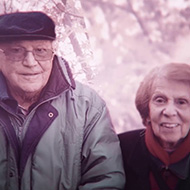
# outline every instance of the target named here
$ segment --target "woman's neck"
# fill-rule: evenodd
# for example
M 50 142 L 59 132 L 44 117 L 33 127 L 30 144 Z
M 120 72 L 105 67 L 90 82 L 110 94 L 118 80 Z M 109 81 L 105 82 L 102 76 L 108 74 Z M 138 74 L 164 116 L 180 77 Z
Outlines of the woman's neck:
M 159 139 L 155 137 L 156 138 L 163 149 L 170 154 L 175 151 L 177 147 L 181 144 L 183 140 L 181 140 L 177 142 L 164 142 Z

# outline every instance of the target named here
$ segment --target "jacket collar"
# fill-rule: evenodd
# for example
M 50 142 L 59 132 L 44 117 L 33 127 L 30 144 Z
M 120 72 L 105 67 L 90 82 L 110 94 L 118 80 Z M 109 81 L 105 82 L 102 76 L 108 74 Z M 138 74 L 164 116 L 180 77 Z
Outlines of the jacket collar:
M 189 147 L 190 141 L 190 132 L 188 135 L 185 139 L 176 149 L 173 153 L 169 154 L 163 149 L 155 139 L 151 127 L 147 127 L 146 129 L 145 138 L 145 142 L 147 147 L 150 152 L 156 159 L 155 159 L 157 163 L 160 163 L 160 168 L 163 168 L 163 164 L 166 166 L 181 179 L 185 179 L 187 178 L 189 174 L 190 160 L 190 145 Z
M 6 81 L 2 73 L 0 71 L 0 99 L 2 100 L 7 99 L 11 96 L 9 96 L 7 86 Z
M 46 86 L 42 91 L 38 102 L 41 102 L 58 95 L 68 89 L 75 89 L 75 82 L 72 75 L 70 68 L 67 62 L 62 58 L 55 56 L 53 62 L 53 68 L 48 82 Z

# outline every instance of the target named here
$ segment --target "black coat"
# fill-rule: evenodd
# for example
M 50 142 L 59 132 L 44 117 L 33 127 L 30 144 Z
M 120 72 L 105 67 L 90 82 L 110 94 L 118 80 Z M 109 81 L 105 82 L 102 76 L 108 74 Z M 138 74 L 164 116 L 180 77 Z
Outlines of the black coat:
M 119 136 L 122 153 L 123 157 L 125 173 L 126 173 L 126 190 L 151 190 L 150 186 L 149 175 L 149 174 L 151 170 L 160 188 L 160 190 L 169 190 L 169 189 L 163 180 L 161 176 L 159 171 L 160 171 L 163 164 L 157 159 L 150 154 L 146 146 L 145 141 L 145 129 L 138 129 L 140 130 L 136 130 L 123 133 L 118 135 Z M 190 190 L 190 177 L 187 178 L 189 179 L 183 180 L 179 180 L 178 186 L 176 190 Z M 186 160 L 190 160 L 190 158 L 189 154 Z

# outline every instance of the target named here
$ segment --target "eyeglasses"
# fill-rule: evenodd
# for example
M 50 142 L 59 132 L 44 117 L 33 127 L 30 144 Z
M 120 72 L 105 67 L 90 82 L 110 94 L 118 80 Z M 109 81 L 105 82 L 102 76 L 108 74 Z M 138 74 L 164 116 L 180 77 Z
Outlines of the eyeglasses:
M 14 61 L 23 61 L 25 57 L 26 57 L 28 52 L 32 52 L 33 56 L 34 56 L 35 60 L 40 61 L 46 61 L 51 59 L 53 55 L 54 52 L 50 49 L 40 48 L 36 48 L 30 51 L 25 49 L 24 47 L 15 47 L 13 48 L 8 48 L 4 50 L 0 49 L 1 53 L 2 51 L 8 59 Z

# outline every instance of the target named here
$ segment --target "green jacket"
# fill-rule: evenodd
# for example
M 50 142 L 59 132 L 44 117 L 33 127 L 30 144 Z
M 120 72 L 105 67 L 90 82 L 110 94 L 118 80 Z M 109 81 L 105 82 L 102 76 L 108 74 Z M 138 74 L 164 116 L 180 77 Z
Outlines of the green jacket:
M 123 189 L 125 181 L 121 153 L 117 136 L 113 128 L 108 111 L 104 102 L 93 90 L 73 80 L 67 63 L 61 58 L 55 57 L 51 77 L 38 102 L 32 106 L 29 114 L 24 118 L 18 111 L 17 102 L 8 95 L 4 78 L 1 73 L 0 78 L 0 190 L 73 190 L 78 189 L 82 190 L 117 189 Z M 18 127 L 23 127 L 22 142 L 20 144 L 14 129 Z

